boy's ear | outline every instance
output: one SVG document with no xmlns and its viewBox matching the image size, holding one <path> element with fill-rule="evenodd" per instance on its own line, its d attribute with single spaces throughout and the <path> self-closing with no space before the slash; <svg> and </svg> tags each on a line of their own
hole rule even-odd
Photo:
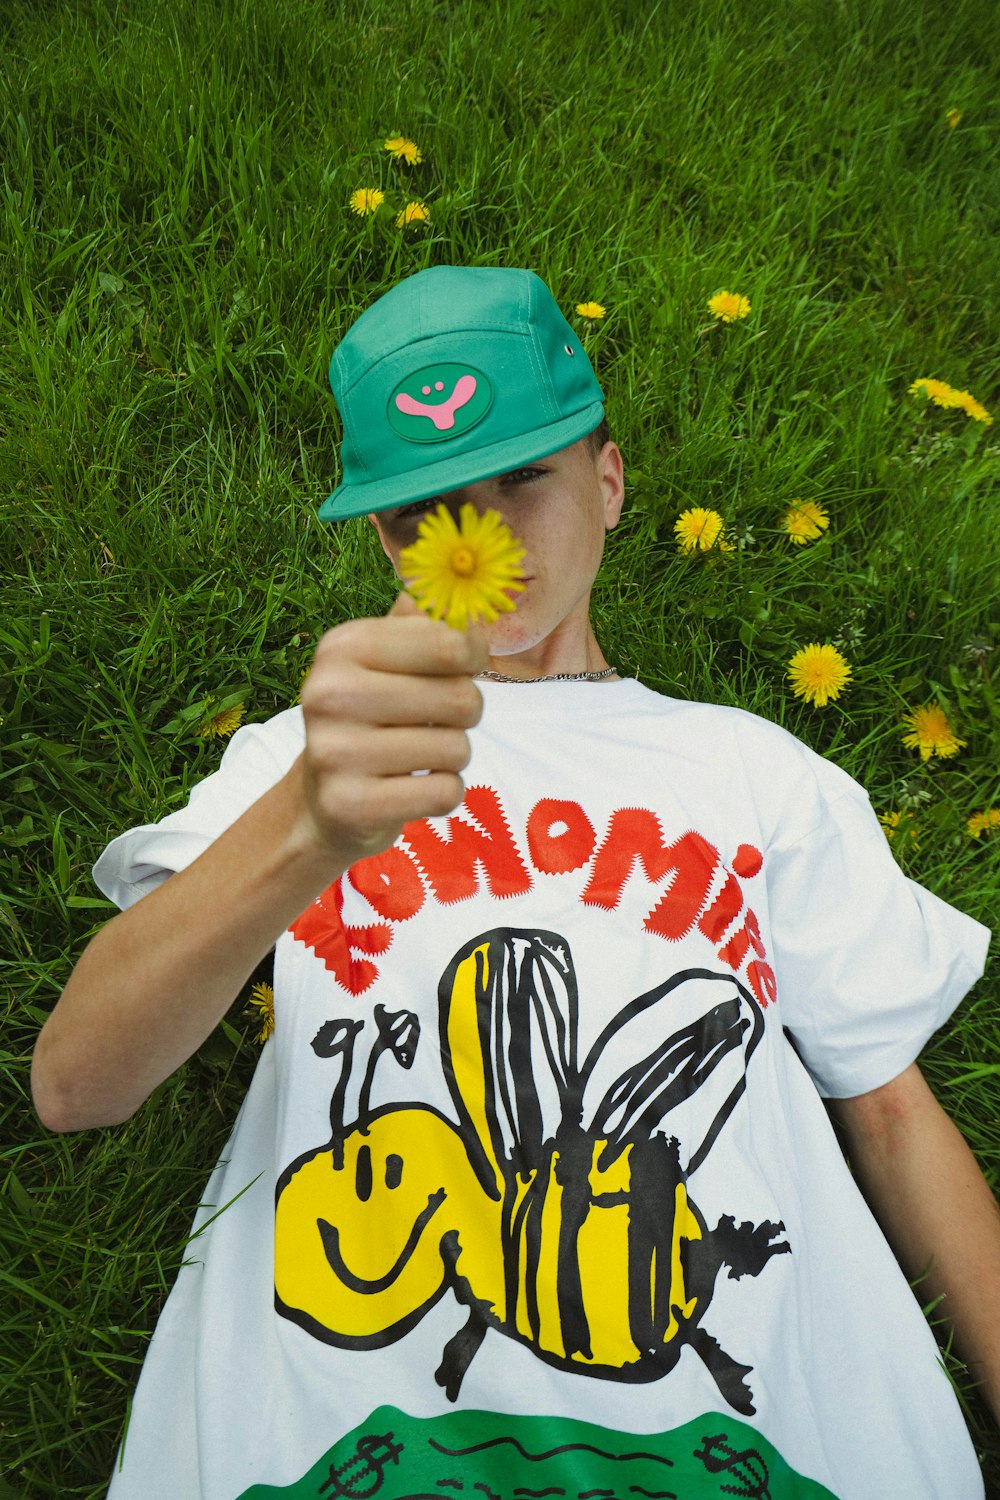
<svg viewBox="0 0 1000 1500">
<path fill-rule="evenodd" d="M 620 450 L 614 442 L 609 441 L 594 460 L 603 493 L 606 529 L 611 530 L 618 524 L 624 499 L 624 483 L 623 462 Z"/>
<path fill-rule="evenodd" d="M 391 557 L 388 549 L 383 531 L 378 516 L 374 513 L 368 513 L 366 517 L 367 521 L 373 526 L 377 533 L 383 552 L 391 562 Z"/>
</svg>

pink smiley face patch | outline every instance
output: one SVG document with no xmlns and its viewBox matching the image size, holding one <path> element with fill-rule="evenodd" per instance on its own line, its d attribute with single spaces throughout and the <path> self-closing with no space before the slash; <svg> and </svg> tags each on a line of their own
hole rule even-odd
<svg viewBox="0 0 1000 1500">
<path fill-rule="evenodd" d="M 450 363 L 422 367 L 399 382 L 389 398 L 387 412 L 389 423 L 398 434 L 409 442 L 436 443 L 460 435 L 479 423 L 492 406 L 493 392 L 489 380 L 481 371 L 465 364 Z"/>
</svg>

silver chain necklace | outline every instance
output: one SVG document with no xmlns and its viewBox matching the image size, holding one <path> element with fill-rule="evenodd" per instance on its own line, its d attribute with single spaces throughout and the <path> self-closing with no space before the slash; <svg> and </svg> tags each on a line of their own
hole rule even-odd
<svg viewBox="0 0 1000 1500">
<path fill-rule="evenodd" d="M 504 674 L 491 670 L 485 670 L 476 674 L 477 677 L 499 682 L 514 683 L 548 682 L 555 681 L 598 681 L 617 675 L 617 670 L 614 666 L 598 672 L 572 673 L 557 673 L 533 679 L 522 679 Z"/>
</svg>

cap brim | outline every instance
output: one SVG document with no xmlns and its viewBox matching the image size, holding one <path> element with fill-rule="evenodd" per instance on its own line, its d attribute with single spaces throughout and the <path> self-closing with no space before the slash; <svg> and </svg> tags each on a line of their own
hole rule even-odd
<svg viewBox="0 0 1000 1500">
<path fill-rule="evenodd" d="M 478 450 L 451 457 L 388 479 L 341 485 L 323 503 L 318 512 L 319 520 L 334 522 L 431 498 L 504 473 L 547 456 L 578 441 L 596 428 L 604 416 L 604 403 L 595 402 L 577 413 L 556 422 Z"/>
</svg>

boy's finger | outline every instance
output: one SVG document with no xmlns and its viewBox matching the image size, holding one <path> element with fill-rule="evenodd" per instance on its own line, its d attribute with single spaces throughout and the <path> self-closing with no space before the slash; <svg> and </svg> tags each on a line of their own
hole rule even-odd
<svg viewBox="0 0 1000 1500">
<path fill-rule="evenodd" d="M 392 616 L 407 616 L 421 613 L 419 607 L 411 595 L 404 588 L 396 597 L 391 608 L 387 613 Z"/>
<path fill-rule="evenodd" d="M 478 626 L 472 625 L 463 633 L 468 647 L 468 671 L 475 672 L 483 670 L 488 666 L 489 654 L 485 635 Z M 388 612 L 389 616 L 404 617 L 422 613 L 411 595 L 404 589 L 397 596 L 391 608 Z"/>
<path fill-rule="evenodd" d="M 466 639 L 468 644 L 470 661 L 470 669 L 473 673 L 485 670 L 489 664 L 489 652 L 485 633 L 477 626 L 470 626 L 466 633 Z"/>
<path fill-rule="evenodd" d="M 409 596 L 400 594 L 384 617 L 349 621 L 326 632 L 317 645 L 311 678 L 318 669 L 322 680 L 329 680 L 331 673 L 355 665 L 375 671 L 420 676 L 452 676 L 470 675 L 484 669 L 489 662 L 485 638 L 479 630 L 459 631 L 424 614 Z"/>
</svg>

